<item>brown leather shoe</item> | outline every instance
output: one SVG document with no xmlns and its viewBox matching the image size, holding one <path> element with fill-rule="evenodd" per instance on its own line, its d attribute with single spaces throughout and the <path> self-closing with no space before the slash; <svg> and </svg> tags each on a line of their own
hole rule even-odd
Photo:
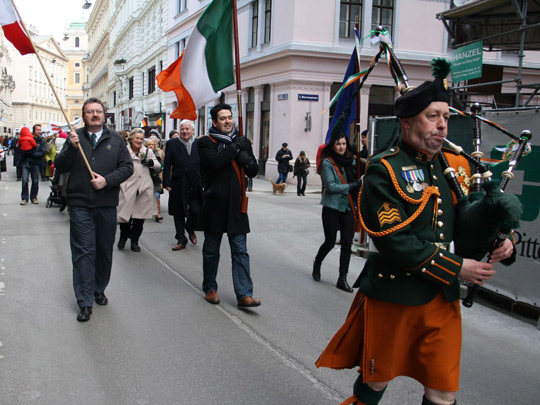
<svg viewBox="0 0 540 405">
<path fill-rule="evenodd" d="M 197 237 L 195 233 L 189 235 L 189 239 L 193 244 L 197 244 Z"/>
<path fill-rule="evenodd" d="M 185 245 L 181 244 L 178 244 L 172 247 L 173 252 L 174 251 L 178 251 L 181 250 L 185 248 Z"/>
<path fill-rule="evenodd" d="M 239 301 L 238 302 L 238 308 L 242 308 L 257 307 L 261 305 L 261 301 L 253 298 L 249 296 L 246 296 L 246 297 Z"/>
<path fill-rule="evenodd" d="M 220 303 L 220 299 L 217 293 L 217 291 L 210 291 L 206 293 L 205 298 L 206 301 L 212 304 L 218 304 Z"/>
</svg>

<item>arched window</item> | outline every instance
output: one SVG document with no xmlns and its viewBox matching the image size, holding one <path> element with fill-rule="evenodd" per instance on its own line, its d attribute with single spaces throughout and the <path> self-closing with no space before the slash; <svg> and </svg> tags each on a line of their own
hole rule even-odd
<svg viewBox="0 0 540 405">
<path fill-rule="evenodd" d="M 75 37 L 75 47 L 77 47 L 77 49 L 80 45 L 79 37 Z"/>
</svg>

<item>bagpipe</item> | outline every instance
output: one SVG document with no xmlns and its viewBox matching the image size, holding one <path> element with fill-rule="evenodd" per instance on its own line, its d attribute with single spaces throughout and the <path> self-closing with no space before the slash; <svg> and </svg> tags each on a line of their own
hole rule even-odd
<svg viewBox="0 0 540 405">
<path fill-rule="evenodd" d="M 471 177 L 470 193 L 465 193 L 455 174 L 455 169 L 450 166 L 443 152 L 439 153 L 438 158 L 443 168 L 446 179 L 457 198 L 454 232 L 455 253 L 461 257 L 481 260 L 502 244 L 514 228 L 519 227 L 519 221 L 523 212 L 523 208 L 519 200 L 515 195 L 503 192 L 509 181 L 514 178 L 514 172 L 520 160 L 527 152 L 532 135 L 529 130 L 525 130 L 517 137 L 499 125 L 486 119 L 480 115 L 481 109 L 479 104 L 473 104 L 470 114 L 450 107 L 450 111 L 473 119 L 473 151 L 470 155 L 460 147 L 445 139 L 446 146 L 453 152 L 462 156 L 469 162 L 474 173 Z M 484 156 L 481 150 L 481 122 L 490 125 L 511 138 L 514 144 L 512 150 L 506 157 L 508 161 L 508 169 L 502 173 L 502 181 L 494 180 L 488 166 L 481 161 Z M 415 88 L 409 85 L 405 70 L 393 51 L 390 39 L 385 30 L 380 26 L 374 33 L 380 40 L 380 49 L 366 72 L 369 73 L 382 55 L 386 55 L 389 70 L 401 95 Z M 437 59 L 432 62 L 432 75 L 444 80 L 450 71 L 450 63 L 443 59 Z M 471 307 L 479 285 L 473 285 L 469 289 L 467 297 L 463 301 L 464 306 Z M 368 75 L 365 75 L 357 91 L 358 91 Z"/>
</svg>

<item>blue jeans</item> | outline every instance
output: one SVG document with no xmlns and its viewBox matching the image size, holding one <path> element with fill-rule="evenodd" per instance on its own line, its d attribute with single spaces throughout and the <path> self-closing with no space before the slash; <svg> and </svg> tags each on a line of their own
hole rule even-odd
<svg viewBox="0 0 540 405">
<path fill-rule="evenodd" d="M 39 188 L 40 170 L 40 166 L 28 163 L 22 163 L 22 183 L 21 200 L 28 201 L 29 197 L 28 189 L 29 177 L 31 177 L 32 182 L 31 186 L 30 195 L 30 200 L 37 198 Z"/>
<path fill-rule="evenodd" d="M 253 284 L 250 275 L 250 270 L 249 257 L 246 244 L 247 239 L 245 234 L 228 236 L 231 252 L 233 285 L 236 296 L 239 301 L 246 297 L 253 295 Z M 205 238 L 203 246 L 203 291 L 206 293 L 212 291 L 217 291 L 218 287 L 216 280 L 220 256 L 220 246 L 223 234 L 210 233 L 205 231 L 204 234 Z"/>
<path fill-rule="evenodd" d="M 275 184 L 286 183 L 287 178 L 288 174 L 287 172 L 279 172 L 279 176 Z"/>
<path fill-rule="evenodd" d="M 104 292 L 110 280 L 112 261 L 113 247 L 116 230 L 116 207 L 101 207 L 97 208 L 77 207 L 71 207 L 70 222 L 70 240 L 73 269 L 73 285 L 77 302 L 80 308 L 93 306 L 94 292 Z"/>
</svg>

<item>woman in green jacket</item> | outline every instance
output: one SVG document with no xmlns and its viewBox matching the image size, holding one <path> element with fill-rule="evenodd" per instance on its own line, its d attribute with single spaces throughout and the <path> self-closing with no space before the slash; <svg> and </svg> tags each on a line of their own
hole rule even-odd
<svg viewBox="0 0 540 405">
<path fill-rule="evenodd" d="M 339 227 L 341 239 L 341 245 L 339 271 L 339 275 L 336 287 L 347 292 L 353 292 L 347 281 L 347 276 L 351 253 L 351 246 L 353 239 L 355 222 L 353 208 L 350 203 L 355 200 L 354 196 L 360 188 L 361 180 L 357 179 L 353 152 L 346 136 L 342 134 L 339 139 L 331 138 L 321 153 L 321 164 L 318 170 L 324 185 L 324 191 L 321 199 L 322 211 L 322 218 L 325 240 L 319 249 L 314 261 L 312 275 L 315 281 L 320 281 L 320 273 L 323 260 L 335 245 L 337 232 Z"/>
</svg>

